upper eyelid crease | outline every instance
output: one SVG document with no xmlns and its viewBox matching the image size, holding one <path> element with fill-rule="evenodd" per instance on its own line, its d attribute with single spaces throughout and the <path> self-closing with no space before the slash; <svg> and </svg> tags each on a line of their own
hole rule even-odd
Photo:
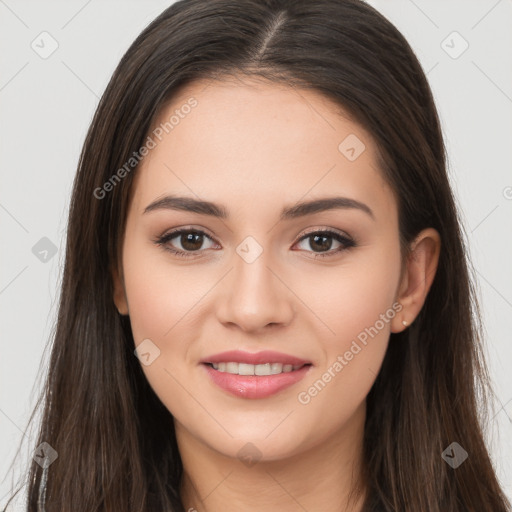
<svg viewBox="0 0 512 512">
<path fill-rule="evenodd" d="M 300 241 L 316 234 L 328 234 L 328 236 L 335 237 L 337 236 L 352 241 L 356 241 L 352 236 L 345 232 L 336 228 L 332 228 L 324 226 L 311 229 L 302 234 L 297 241 Z M 170 239 L 174 238 L 184 233 L 189 233 L 191 232 L 202 235 L 217 243 L 215 236 L 206 231 L 202 228 L 186 227 L 174 228 L 158 237 L 157 240 Z"/>
<path fill-rule="evenodd" d="M 324 211 L 335 209 L 356 209 L 364 212 L 375 220 L 374 214 L 370 207 L 359 201 L 350 198 L 340 197 L 329 197 L 305 202 L 298 203 L 292 206 L 283 208 L 280 216 L 280 220 L 289 220 Z M 157 210 L 166 209 L 184 211 L 216 217 L 222 219 L 227 219 L 230 215 L 225 207 L 208 201 L 199 200 L 189 197 L 166 195 L 148 205 L 144 210 L 144 214 Z"/>
</svg>

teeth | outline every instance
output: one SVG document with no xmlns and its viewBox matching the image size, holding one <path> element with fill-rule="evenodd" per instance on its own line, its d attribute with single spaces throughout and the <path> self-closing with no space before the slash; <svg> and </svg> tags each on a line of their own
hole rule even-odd
<svg viewBox="0 0 512 512">
<path fill-rule="evenodd" d="M 243 363 L 229 362 L 221 362 L 219 363 L 211 363 L 214 369 L 223 372 L 245 376 L 251 375 L 262 376 L 272 375 L 294 371 L 300 369 L 303 365 L 296 365 L 276 363 L 257 364 L 257 365 Z"/>
</svg>

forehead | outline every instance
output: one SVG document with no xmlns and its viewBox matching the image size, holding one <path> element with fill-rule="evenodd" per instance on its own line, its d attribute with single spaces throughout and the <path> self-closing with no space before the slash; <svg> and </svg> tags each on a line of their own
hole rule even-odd
<svg viewBox="0 0 512 512">
<path fill-rule="evenodd" d="M 156 143 L 136 171 L 134 202 L 137 209 L 142 211 L 149 201 L 166 193 L 181 193 L 233 205 L 238 210 L 251 205 L 294 203 L 305 196 L 320 196 L 337 193 L 373 204 L 377 210 L 395 208 L 391 191 L 383 179 L 377 165 L 377 150 L 371 136 L 347 115 L 340 106 L 318 92 L 260 80 L 232 78 L 220 81 L 197 81 L 181 88 L 161 111 L 149 134 Z"/>
</svg>

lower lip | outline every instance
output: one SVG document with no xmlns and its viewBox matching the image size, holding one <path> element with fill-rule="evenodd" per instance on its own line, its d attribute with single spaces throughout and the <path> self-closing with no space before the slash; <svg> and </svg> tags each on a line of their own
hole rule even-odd
<svg viewBox="0 0 512 512">
<path fill-rule="evenodd" d="M 220 372 L 209 365 L 203 363 L 202 365 L 206 370 L 214 383 L 231 394 L 239 397 L 252 399 L 265 398 L 293 385 L 302 379 L 313 365 L 306 365 L 297 370 L 268 376 L 242 376 L 225 372 Z"/>
</svg>

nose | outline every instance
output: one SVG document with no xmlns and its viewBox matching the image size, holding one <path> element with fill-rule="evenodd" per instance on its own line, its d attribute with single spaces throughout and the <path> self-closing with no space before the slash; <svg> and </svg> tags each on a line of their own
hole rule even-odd
<svg viewBox="0 0 512 512">
<path fill-rule="evenodd" d="M 278 270 L 267 255 L 267 251 L 263 251 L 257 259 L 249 263 L 237 254 L 233 256 L 233 268 L 224 281 L 221 295 L 216 302 L 218 321 L 229 327 L 236 326 L 246 332 L 257 332 L 288 325 L 292 320 L 294 313 L 293 301 L 294 295 L 287 285 L 286 280 L 281 277 Z"/>
</svg>

